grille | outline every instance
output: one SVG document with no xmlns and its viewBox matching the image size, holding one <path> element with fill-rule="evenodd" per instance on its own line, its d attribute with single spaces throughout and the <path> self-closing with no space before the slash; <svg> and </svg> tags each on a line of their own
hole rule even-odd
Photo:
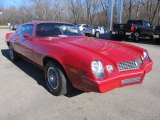
<svg viewBox="0 0 160 120">
<path fill-rule="evenodd" d="M 137 82 L 138 82 L 143 78 L 140 77 L 136 77 L 138 78 L 133 78 L 122 80 L 122 83 L 123 85 L 132 83 Z"/>
<path fill-rule="evenodd" d="M 126 71 L 130 70 L 139 69 L 141 67 L 142 61 L 141 59 L 137 59 L 139 60 L 132 61 L 122 62 L 118 63 L 118 67 L 119 71 Z"/>
</svg>

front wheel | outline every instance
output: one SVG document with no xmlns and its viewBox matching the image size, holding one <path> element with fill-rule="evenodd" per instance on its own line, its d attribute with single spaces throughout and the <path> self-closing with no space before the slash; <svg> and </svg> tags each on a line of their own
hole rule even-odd
<svg viewBox="0 0 160 120">
<path fill-rule="evenodd" d="M 64 73 L 61 68 L 52 61 L 50 61 L 46 64 L 45 69 L 45 77 L 48 90 L 49 88 L 50 93 L 56 96 L 63 95 L 65 95 L 67 92 L 67 79 Z"/>
</svg>

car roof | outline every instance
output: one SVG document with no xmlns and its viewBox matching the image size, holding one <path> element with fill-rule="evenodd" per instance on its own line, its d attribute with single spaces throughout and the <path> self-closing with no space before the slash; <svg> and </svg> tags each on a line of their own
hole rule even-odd
<svg viewBox="0 0 160 120">
<path fill-rule="evenodd" d="M 30 22 L 23 23 L 25 24 L 34 24 L 47 23 L 61 23 L 66 24 L 75 25 L 73 23 L 65 22 L 60 22 L 48 21 L 34 21 Z"/>
</svg>

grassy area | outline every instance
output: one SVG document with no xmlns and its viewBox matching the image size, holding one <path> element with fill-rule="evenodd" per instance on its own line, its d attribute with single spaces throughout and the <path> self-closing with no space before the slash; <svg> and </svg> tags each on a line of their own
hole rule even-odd
<svg viewBox="0 0 160 120">
<path fill-rule="evenodd" d="M 0 25 L 0 29 L 9 29 L 9 27 L 7 26 L 2 25 L 1 27 Z"/>
</svg>

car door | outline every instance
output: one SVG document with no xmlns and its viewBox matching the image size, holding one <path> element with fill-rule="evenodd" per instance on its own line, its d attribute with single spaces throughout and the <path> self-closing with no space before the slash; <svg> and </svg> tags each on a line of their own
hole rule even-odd
<svg viewBox="0 0 160 120">
<path fill-rule="evenodd" d="M 12 45 L 15 51 L 19 53 L 20 53 L 21 50 L 19 46 L 19 34 L 21 30 L 21 25 L 16 31 L 14 34 L 14 36 L 13 34 L 10 38 L 12 42 Z"/>
<path fill-rule="evenodd" d="M 27 59 L 28 57 L 31 61 L 33 57 L 32 56 L 32 40 L 31 42 L 32 38 L 33 28 L 33 24 L 25 24 L 24 26 L 23 24 L 19 33 L 19 36 L 18 45 L 20 49 L 20 54 L 26 57 Z M 29 34 L 30 37 L 29 38 L 25 38 L 24 36 L 25 34 Z"/>
<path fill-rule="evenodd" d="M 82 26 L 83 30 L 82 28 L 83 33 L 88 33 L 88 30 L 87 25 L 84 25 Z"/>
</svg>

